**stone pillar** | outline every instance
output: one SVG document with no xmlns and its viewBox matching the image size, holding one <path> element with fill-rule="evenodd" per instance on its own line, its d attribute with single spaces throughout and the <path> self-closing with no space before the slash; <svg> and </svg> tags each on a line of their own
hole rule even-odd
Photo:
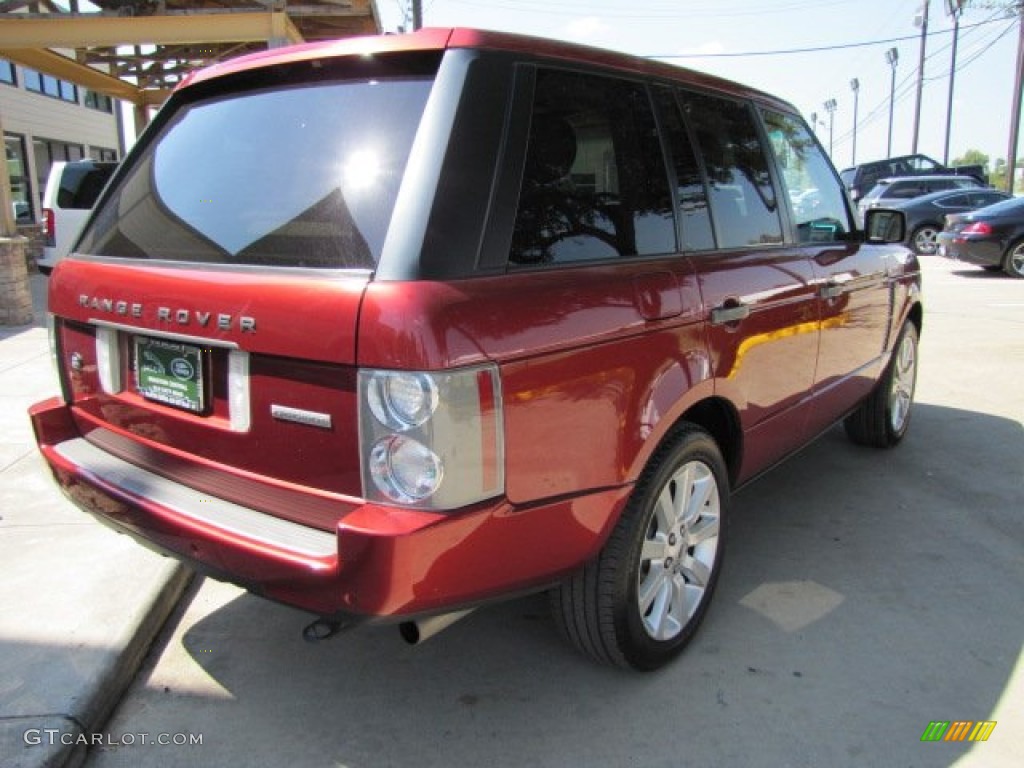
<svg viewBox="0 0 1024 768">
<path fill-rule="evenodd" d="M 32 300 L 26 263 L 26 253 L 27 237 L 0 237 L 0 326 L 9 325 L 27 325 L 33 321 Z"/>
</svg>

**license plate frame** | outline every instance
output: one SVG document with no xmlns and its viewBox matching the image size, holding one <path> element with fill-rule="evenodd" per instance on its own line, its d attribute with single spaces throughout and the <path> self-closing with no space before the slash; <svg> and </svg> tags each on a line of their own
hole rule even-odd
<svg viewBox="0 0 1024 768">
<path fill-rule="evenodd" d="M 145 399 L 193 413 L 200 414 L 206 410 L 205 349 L 191 344 L 144 336 L 133 336 L 136 385 L 138 393 Z"/>
</svg>

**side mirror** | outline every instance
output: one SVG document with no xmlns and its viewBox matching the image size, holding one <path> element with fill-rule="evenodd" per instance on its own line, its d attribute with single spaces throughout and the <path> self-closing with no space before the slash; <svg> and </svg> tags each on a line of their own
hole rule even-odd
<svg viewBox="0 0 1024 768">
<path fill-rule="evenodd" d="M 891 243 L 899 243 L 904 241 L 906 234 L 906 218 L 904 212 L 899 210 L 879 208 L 872 208 L 865 212 L 864 228 L 867 242 L 876 244 Z"/>
</svg>

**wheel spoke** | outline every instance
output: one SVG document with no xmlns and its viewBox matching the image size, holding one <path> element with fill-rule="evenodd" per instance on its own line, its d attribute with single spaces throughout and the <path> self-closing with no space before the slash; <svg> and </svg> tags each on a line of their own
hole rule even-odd
<svg viewBox="0 0 1024 768">
<path fill-rule="evenodd" d="M 668 577 L 670 572 L 662 567 L 652 568 L 639 588 L 638 603 L 641 615 L 645 615 L 652 609 L 652 605 L 658 596 L 667 590 Z"/>
<path fill-rule="evenodd" d="M 682 573 L 688 583 L 701 588 L 705 588 L 709 582 L 711 571 L 711 563 L 705 563 L 698 559 L 693 557 L 685 557 L 682 563 Z"/>
<path fill-rule="evenodd" d="M 720 523 L 718 516 L 704 515 L 698 523 L 690 527 L 686 532 L 687 544 L 690 547 L 695 547 L 703 542 L 711 540 L 715 538 L 719 535 Z"/>
<path fill-rule="evenodd" d="M 717 491 L 714 479 L 710 472 L 706 472 L 702 477 L 694 479 L 687 488 L 690 495 L 685 513 L 684 522 L 688 525 L 696 521 L 708 504 L 712 494 Z"/>
<path fill-rule="evenodd" d="M 660 564 L 669 553 L 667 541 L 663 534 L 658 533 L 654 539 L 646 539 L 643 543 L 641 551 L 641 563 L 650 563 L 652 567 L 657 564 Z"/>
<path fill-rule="evenodd" d="M 672 484 L 668 483 L 662 491 L 655 506 L 655 518 L 657 526 L 657 533 L 666 535 L 675 523 L 677 515 L 672 490 Z"/>
</svg>

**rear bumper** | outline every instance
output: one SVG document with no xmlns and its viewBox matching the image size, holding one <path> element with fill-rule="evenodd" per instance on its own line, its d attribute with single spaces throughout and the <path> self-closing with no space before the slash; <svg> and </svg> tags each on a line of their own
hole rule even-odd
<svg viewBox="0 0 1024 768">
<path fill-rule="evenodd" d="M 1002 263 L 1003 249 L 1001 242 L 991 240 L 973 240 L 965 238 L 939 237 L 938 244 L 942 249 L 942 255 L 954 260 L 981 266 L 998 266 Z"/>
<path fill-rule="evenodd" d="M 458 608 L 553 584 L 598 553 L 627 499 L 630 487 L 610 489 L 519 508 L 501 499 L 449 514 L 392 508 L 360 502 L 341 511 L 335 532 L 302 526 L 192 489 L 106 453 L 79 433 L 68 407 L 58 397 L 32 406 L 30 415 L 41 452 L 66 495 L 81 508 L 154 550 L 196 563 L 200 569 L 272 599 L 321 615 L 401 618 Z"/>
</svg>

